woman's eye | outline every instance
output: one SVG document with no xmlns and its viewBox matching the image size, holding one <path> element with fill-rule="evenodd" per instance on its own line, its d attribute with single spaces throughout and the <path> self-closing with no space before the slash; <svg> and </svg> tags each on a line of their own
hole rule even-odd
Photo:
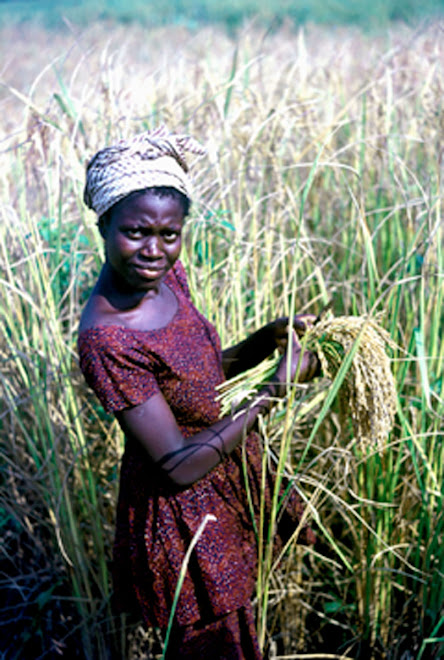
<svg viewBox="0 0 444 660">
<path fill-rule="evenodd" d="M 164 234 L 163 233 L 165 239 L 170 241 L 175 240 L 178 236 L 178 232 L 174 231 L 170 230 L 172 231 L 165 231 Z"/>
<path fill-rule="evenodd" d="M 125 228 L 124 233 L 130 238 L 141 238 L 142 236 L 142 232 L 140 229 L 134 228 Z"/>
</svg>

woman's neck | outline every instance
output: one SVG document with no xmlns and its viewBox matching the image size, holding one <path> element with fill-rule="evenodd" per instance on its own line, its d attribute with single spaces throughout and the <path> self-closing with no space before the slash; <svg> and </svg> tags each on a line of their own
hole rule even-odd
<svg viewBox="0 0 444 660">
<path fill-rule="evenodd" d="M 116 311 L 120 312 L 134 310 L 141 306 L 145 301 L 154 299 L 161 295 L 161 291 L 163 286 L 163 280 L 155 283 L 149 288 L 142 290 L 136 290 L 132 287 L 124 282 L 106 262 L 102 268 L 99 278 L 94 289 L 94 293 L 103 296 Z"/>
</svg>

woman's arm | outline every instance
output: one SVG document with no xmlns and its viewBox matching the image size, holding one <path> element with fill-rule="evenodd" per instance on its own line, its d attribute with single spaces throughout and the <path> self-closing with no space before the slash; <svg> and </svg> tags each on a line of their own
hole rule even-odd
<svg viewBox="0 0 444 660">
<path fill-rule="evenodd" d="M 223 350 L 222 357 L 222 365 L 225 376 L 228 379 L 258 364 L 275 351 L 276 345 L 272 324 L 268 324 L 252 334 L 238 344 Z"/>
<path fill-rule="evenodd" d="M 277 347 L 282 353 L 286 350 L 288 338 L 288 331 L 289 321 L 288 317 L 283 317 L 275 320 L 264 326 L 249 336 L 244 340 L 230 348 L 224 349 L 222 356 L 222 364 L 225 376 L 229 379 L 258 364 L 270 355 Z M 314 315 L 296 315 L 293 320 L 293 327 L 299 336 L 303 335 L 309 325 L 316 319 Z"/>
<path fill-rule="evenodd" d="M 171 409 L 162 394 L 157 394 L 142 404 L 118 413 L 117 417 L 123 430 L 128 437 L 140 442 L 155 465 L 176 485 L 187 486 L 200 479 L 229 455 L 248 431 L 252 428 L 259 414 L 266 412 L 274 405 L 273 398 L 285 394 L 287 367 L 287 357 L 283 356 L 274 377 L 258 394 L 255 400 L 231 416 L 224 418 L 190 438 L 185 438 L 181 433 Z M 317 369 L 317 357 L 307 351 L 302 355 L 295 335 L 292 346 L 290 373 L 293 379 L 298 372 L 298 381 L 311 380 Z"/>
</svg>

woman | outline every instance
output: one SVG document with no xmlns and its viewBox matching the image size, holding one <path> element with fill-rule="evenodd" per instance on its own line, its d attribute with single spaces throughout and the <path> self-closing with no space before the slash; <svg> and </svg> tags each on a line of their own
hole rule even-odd
<svg viewBox="0 0 444 660">
<path fill-rule="evenodd" d="M 271 322 L 234 347 L 222 351 L 217 332 L 192 304 L 183 268 L 179 260 L 183 223 L 189 211 L 191 196 L 184 151 L 202 152 L 201 146 L 189 137 L 173 135 L 162 128 L 100 151 L 88 165 L 84 202 L 99 215 L 99 228 L 104 241 L 106 258 L 97 283 L 82 314 L 79 336 L 80 367 L 107 411 L 115 414 L 127 438 L 122 462 L 113 569 L 115 597 L 120 609 L 138 608 L 148 626 L 167 627 L 179 574 L 185 553 L 206 515 L 212 515 L 191 555 L 175 613 L 174 628 L 168 648 L 168 658 L 261 659 L 250 600 L 255 586 L 257 555 L 254 517 L 250 513 L 250 503 L 258 514 L 261 488 L 261 464 L 260 441 L 254 427 L 259 414 L 268 411 L 286 390 L 287 354 L 283 357 L 272 380 L 266 384 L 252 403 L 233 416 L 221 419 L 214 389 L 224 380 L 260 362 L 277 348 L 286 349 L 288 319 Z M 301 351 L 295 334 L 290 354 L 291 376 L 305 382 L 318 372 L 318 360 L 313 354 Z M 301 517 L 301 502 L 294 491 L 281 522 L 282 535 L 289 536 Z M 296 317 L 294 326 L 301 334 L 309 317 Z M 247 478 L 243 468 L 243 453 L 246 458 Z"/>
</svg>

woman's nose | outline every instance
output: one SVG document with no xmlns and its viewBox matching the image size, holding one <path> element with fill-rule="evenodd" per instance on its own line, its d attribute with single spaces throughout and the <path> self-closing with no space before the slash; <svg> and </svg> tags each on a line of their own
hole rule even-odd
<svg viewBox="0 0 444 660">
<path fill-rule="evenodd" d="M 145 240 L 141 249 L 142 255 L 150 257 L 154 257 L 161 256 L 160 244 L 157 237 L 153 236 L 149 236 Z"/>
</svg>

